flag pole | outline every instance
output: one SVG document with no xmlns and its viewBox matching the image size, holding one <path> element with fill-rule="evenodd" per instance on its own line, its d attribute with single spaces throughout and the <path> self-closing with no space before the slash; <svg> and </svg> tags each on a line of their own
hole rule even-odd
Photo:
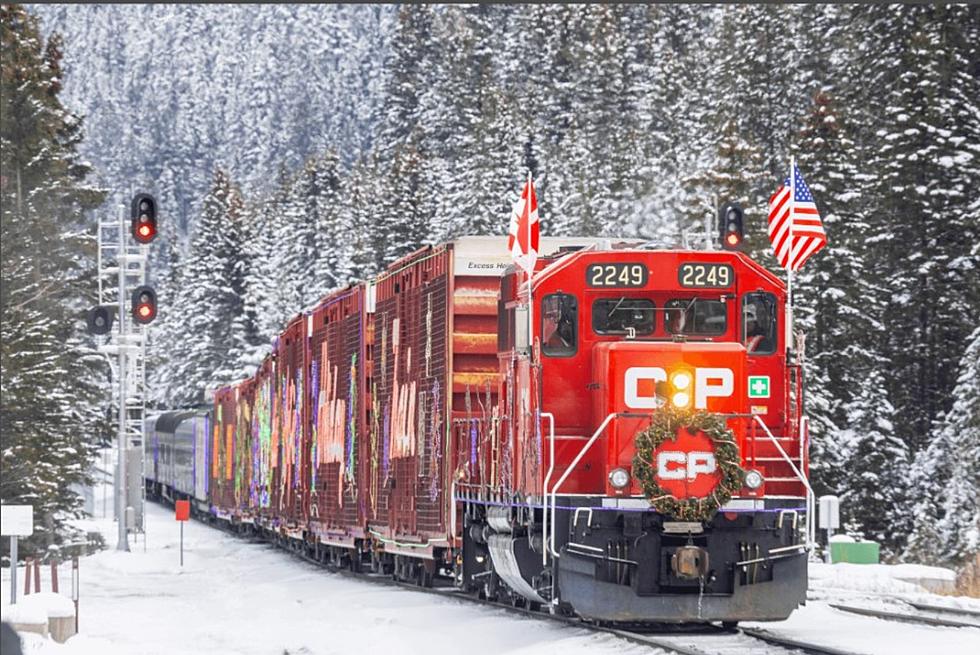
<svg viewBox="0 0 980 655">
<path fill-rule="evenodd" d="M 791 155 L 791 162 L 789 178 L 790 182 L 789 229 L 789 257 L 787 263 L 787 290 L 786 313 L 785 319 L 786 323 L 786 347 L 787 355 L 792 351 L 793 343 L 793 290 L 792 286 L 793 278 L 793 268 L 794 242 L 793 238 L 794 216 L 794 211 L 796 199 L 795 184 L 795 155 Z"/>
<path fill-rule="evenodd" d="M 529 362 L 533 364 L 534 345 L 533 332 L 533 310 L 532 285 L 533 263 L 526 271 L 527 275 L 528 317 L 528 332 Z M 532 236 L 531 215 L 532 209 L 531 205 L 532 197 L 532 179 L 531 170 L 527 171 L 527 200 L 526 211 L 528 216 L 527 227 L 527 255 L 529 259 L 532 248 Z"/>
</svg>

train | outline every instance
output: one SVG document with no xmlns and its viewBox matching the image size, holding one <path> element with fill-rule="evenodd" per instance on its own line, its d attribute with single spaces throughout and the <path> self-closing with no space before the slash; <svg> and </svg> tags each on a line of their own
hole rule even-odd
<svg viewBox="0 0 980 655">
<path fill-rule="evenodd" d="M 389 575 L 421 586 L 450 585 L 481 598 L 603 623 L 736 623 L 785 619 L 806 599 L 808 554 L 814 533 L 801 350 L 786 330 L 787 285 L 741 250 L 658 249 L 636 239 L 543 238 L 531 279 L 513 263 L 501 237 L 463 237 L 406 255 L 374 277 L 328 295 L 289 322 L 252 378 L 217 389 L 209 407 L 163 413 L 147 424 L 146 490 L 150 497 L 190 500 L 195 514 L 235 531 L 269 539 L 330 566 Z"/>
</svg>

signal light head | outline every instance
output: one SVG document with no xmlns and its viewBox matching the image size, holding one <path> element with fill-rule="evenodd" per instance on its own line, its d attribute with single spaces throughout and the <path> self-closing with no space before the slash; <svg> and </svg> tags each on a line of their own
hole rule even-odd
<svg viewBox="0 0 980 655">
<path fill-rule="evenodd" d="M 100 335 L 108 334 L 111 330 L 114 316 L 114 308 L 107 305 L 101 305 L 92 309 L 87 312 L 86 319 L 88 330 L 91 334 Z"/>
<path fill-rule="evenodd" d="M 131 309 L 133 320 L 139 324 L 149 324 L 154 320 L 157 314 L 157 299 L 155 291 L 150 286 L 141 286 L 134 290 L 132 296 Z"/>
<path fill-rule="evenodd" d="M 738 204 L 730 203 L 722 207 L 720 212 L 719 219 L 721 234 L 722 247 L 727 250 L 736 250 L 740 248 L 744 239 L 744 212 Z"/>
<path fill-rule="evenodd" d="M 136 195 L 133 199 L 131 207 L 131 232 L 134 239 L 141 244 L 148 244 L 156 237 L 157 231 L 156 202 L 151 195 L 142 193 Z"/>
</svg>

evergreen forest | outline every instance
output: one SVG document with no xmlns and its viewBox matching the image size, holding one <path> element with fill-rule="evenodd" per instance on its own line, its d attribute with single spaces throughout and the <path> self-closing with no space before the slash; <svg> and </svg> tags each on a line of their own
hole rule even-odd
<svg viewBox="0 0 980 655">
<path fill-rule="evenodd" d="M 92 295 L 94 217 L 143 190 L 156 195 L 164 218 L 151 257 L 162 310 L 152 329 L 154 405 L 163 409 L 202 402 L 207 390 L 252 373 L 285 323 L 331 290 L 369 276 L 405 253 L 462 235 L 506 234 L 509 210 L 529 169 L 537 181 L 543 234 L 642 238 L 658 245 L 702 247 L 706 223 L 726 201 L 746 208 L 748 251 L 780 276 L 766 236 L 766 205 L 795 158 L 820 208 L 829 243 L 795 278 L 798 327 L 805 330 L 813 479 L 816 492 L 839 494 L 848 531 L 880 542 L 891 559 L 964 566 L 980 552 L 980 326 L 980 7 L 968 5 L 404 5 L 36 5 L 3 5 L 3 501 L 42 493 L 52 531 L 79 508 L 65 486 L 86 476 L 84 463 L 103 437 L 108 374 L 80 318 Z"/>
</svg>

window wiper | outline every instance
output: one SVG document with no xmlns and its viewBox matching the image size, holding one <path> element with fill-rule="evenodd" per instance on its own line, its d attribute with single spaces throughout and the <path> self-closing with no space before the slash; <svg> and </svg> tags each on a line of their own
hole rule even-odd
<svg viewBox="0 0 980 655">
<path fill-rule="evenodd" d="M 623 295 L 617 302 L 607 313 L 607 317 L 611 317 L 613 313 L 615 313 L 626 299 Z"/>
</svg>

